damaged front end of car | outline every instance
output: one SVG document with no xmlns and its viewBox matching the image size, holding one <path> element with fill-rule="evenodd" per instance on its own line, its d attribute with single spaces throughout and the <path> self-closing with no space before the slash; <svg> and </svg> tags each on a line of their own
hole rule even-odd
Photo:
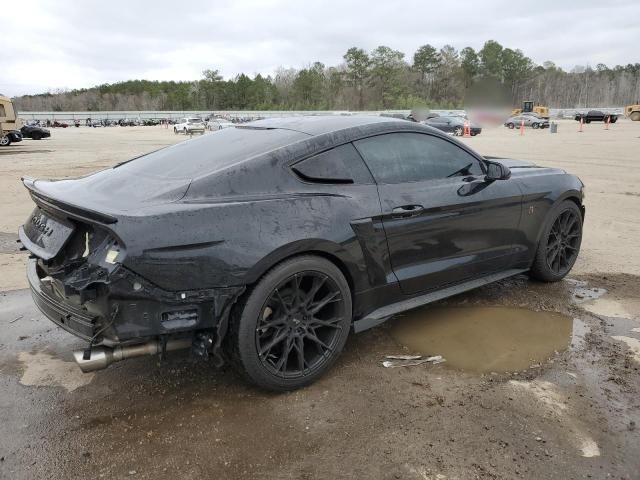
<svg viewBox="0 0 640 480">
<path fill-rule="evenodd" d="M 140 356 L 158 354 L 163 356 L 169 351 L 191 348 L 193 352 L 206 357 L 211 356 L 217 366 L 222 364 L 221 343 L 225 333 L 231 308 L 244 290 L 243 286 L 177 290 L 164 289 L 127 267 L 127 240 L 120 237 L 118 225 L 121 219 L 117 216 L 79 207 L 45 196 L 35 188 L 33 179 L 22 179 L 37 207 L 19 231 L 19 240 L 30 253 L 27 269 L 27 276 L 34 300 L 40 311 L 61 328 L 88 342 L 86 349 L 74 352 L 74 358 L 84 372 L 105 368 L 113 362 Z"/>
</svg>

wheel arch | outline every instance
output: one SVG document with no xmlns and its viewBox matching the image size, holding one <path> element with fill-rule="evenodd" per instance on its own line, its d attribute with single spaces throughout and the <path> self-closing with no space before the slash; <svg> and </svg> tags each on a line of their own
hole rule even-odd
<svg viewBox="0 0 640 480">
<path fill-rule="evenodd" d="M 540 223 L 536 237 L 536 244 L 538 244 L 545 226 L 550 216 L 556 207 L 563 202 L 567 200 L 572 202 L 576 204 L 581 213 L 583 222 L 585 215 L 585 210 L 581 199 L 582 195 L 578 190 L 568 190 L 561 195 L 557 197 L 555 201 L 551 204 L 545 216 L 543 221 Z"/>
<path fill-rule="evenodd" d="M 308 255 L 313 255 L 321 257 L 329 261 L 339 268 L 347 281 L 352 295 L 359 290 L 358 280 L 358 275 L 363 275 L 358 271 L 357 263 L 345 249 L 338 244 L 325 240 L 301 240 L 281 247 L 267 255 L 254 265 L 247 273 L 248 286 L 256 283 L 273 268 L 279 264 L 299 256 Z"/>
</svg>

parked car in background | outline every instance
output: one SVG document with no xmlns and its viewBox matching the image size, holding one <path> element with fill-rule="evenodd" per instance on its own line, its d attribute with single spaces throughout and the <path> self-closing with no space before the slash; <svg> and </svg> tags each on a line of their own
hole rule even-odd
<svg viewBox="0 0 640 480">
<path fill-rule="evenodd" d="M 536 115 L 526 114 L 522 114 L 520 115 L 512 116 L 506 120 L 504 124 L 507 128 L 511 129 L 519 127 L 524 123 L 524 127 L 530 127 L 536 129 L 542 128 L 542 129 L 550 127 L 549 121 Z"/>
<path fill-rule="evenodd" d="M 19 131 L 11 130 L 13 131 L 3 131 L 0 137 L 0 146 L 8 146 L 13 143 L 21 142 L 23 138 Z"/>
<path fill-rule="evenodd" d="M 235 124 L 228 120 L 220 118 L 214 118 L 207 121 L 206 126 L 207 130 L 214 131 L 220 130 L 226 128 L 235 127 Z"/>
<path fill-rule="evenodd" d="M 198 117 L 185 117 L 180 120 L 174 127 L 174 133 L 178 134 L 179 133 L 189 134 L 198 133 L 203 134 L 205 131 L 205 125 L 202 119 Z"/>
<path fill-rule="evenodd" d="M 584 120 L 584 123 L 599 122 L 603 122 L 616 123 L 618 116 L 615 114 L 611 114 L 596 110 L 591 110 L 586 113 L 577 113 L 574 117 L 576 121 Z"/>
<path fill-rule="evenodd" d="M 35 140 L 39 140 L 43 138 L 47 138 L 51 136 L 50 130 L 42 127 L 31 125 L 24 125 L 20 130 L 23 138 L 29 138 Z"/>
<path fill-rule="evenodd" d="M 75 360 L 85 372 L 100 369 L 118 360 L 188 348 L 219 363 L 224 359 L 257 385 L 272 390 L 290 390 L 314 382 L 335 363 L 351 331 L 358 332 L 377 326 L 397 313 L 525 272 L 540 281 L 555 282 L 567 276 L 579 254 L 584 213 L 582 181 L 561 169 L 537 166 L 529 161 L 485 158 L 450 136 L 422 124 L 381 117 L 360 115 L 271 119 L 227 129 L 162 149 L 81 178 L 56 181 L 22 178 L 36 207 L 19 231 L 21 244 L 32 253 L 26 265 L 35 305 L 58 326 L 87 341 L 87 348 L 74 352 Z"/>
<path fill-rule="evenodd" d="M 455 116 L 438 116 L 426 120 L 422 123 L 440 130 L 444 132 L 453 134 L 455 136 L 462 136 L 464 132 L 465 121 L 469 123 L 470 133 L 473 136 L 480 134 L 482 129 L 479 125 L 466 121 L 463 117 Z"/>
<path fill-rule="evenodd" d="M 69 125 L 67 123 L 58 121 L 57 120 L 53 122 L 52 126 L 55 128 L 67 128 Z"/>
</svg>

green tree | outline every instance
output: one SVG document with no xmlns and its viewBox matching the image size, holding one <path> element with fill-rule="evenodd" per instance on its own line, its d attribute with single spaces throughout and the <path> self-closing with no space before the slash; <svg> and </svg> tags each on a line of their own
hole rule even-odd
<svg viewBox="0 0 640 480">
<path fill-rule="evenodd" d="M 503 48 L 499 43 L 493 40 L 488 40 L 479 52 L 481 72 L 485 75 L 500 78 L 502 73 L 501 56 Z"/>
<path fill-rule="evenodd" d="M 355 47 L 351 47 L 343 57 L 347 66 L 346 78 L 350 81 L 352 87 L 355 88 L 358 94 L 358 110 L 364 110 L 364 85 L 369 76 L 369 71 L 371 64 L 371 60 L 368 54 L 362 49 Z"/>
<path fill-rule="evenodd" d="M 437 70 L 441 61 L 439 53 L 433 46 L 427 44 L 418 48 L 413 57 L 413 69 L 420 74 L 420 84 L 421 84 L 425 99 L 429 99 L 434 78 L 434 74 Z"/>
<path fill-rule="evenodd" d="M 401 85 L 399 81 L 399 74 L 406 65 L 403 60 L 405 54 L 386 46 L 379 46 L 371 53 L 371 65 L 372 63 L 371 73 L 372 79 L 376 80 L 380 90 L 380 99 L 383 108 L 389 108 L 401 93 Z"/>
<path fill-rule="evenodd" d="M 465 87 L 468 88 L 472 84 L 473 80 L 480 71 L 480 60 L 478 55 L 472 47 L 465 47 L 460 51 L 461 67 L 464 78 Z"/>
</svg>

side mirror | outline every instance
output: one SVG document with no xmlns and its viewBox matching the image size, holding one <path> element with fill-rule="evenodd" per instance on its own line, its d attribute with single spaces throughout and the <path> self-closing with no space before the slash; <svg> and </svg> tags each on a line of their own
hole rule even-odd
<svg viewBox="0 0 640 480">
<path fill-rule="evenodd" d="M 506 166 L 497 162 L 490 161 L 486 161 L 487 171 L 485 178 L 486 181 L 505 180 L 509 179 L 511 177 L 511 173 L 510 169 Z"/>
</svg>

